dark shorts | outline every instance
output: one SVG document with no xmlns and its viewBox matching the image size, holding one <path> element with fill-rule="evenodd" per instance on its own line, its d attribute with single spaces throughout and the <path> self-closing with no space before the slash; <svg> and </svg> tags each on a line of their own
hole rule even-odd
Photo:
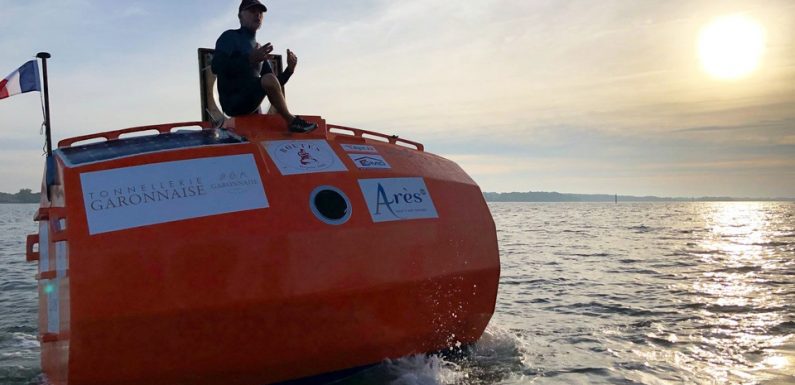
<svg viewBox="0 0 795 385">
<path fill-rule="evenodd" d="M 265 91 L 262 87 L 260 78 L 252 77 L 238 80 L 232 88 L 236 92 L 231 92 L 223 97 L 221 97 L 221 103 L 224 113 L 229 116 L 237 116 L 250 114 L 258 110 L 266 95 Z"/>
</svg>

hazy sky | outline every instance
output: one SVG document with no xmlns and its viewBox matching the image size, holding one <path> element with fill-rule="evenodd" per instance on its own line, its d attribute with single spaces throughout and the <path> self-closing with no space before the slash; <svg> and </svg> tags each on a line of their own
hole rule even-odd
<svg viewBox="0 0 795 385">
<path fill-rule="evenodd" d="M 456 160 L 487 191 L 548 191 L 673 196 L 795 196 L 795 0 L 714 1 L 636 0 L 565 1 L 561 0 L 271 0 L 258 41 L 272 42 L 279 52 L 291 47 L 299 56 L 299 68 L 287 87 L 293 113 L 320 115 L 333 123 L 394 134 L 426 144 L 426 150 Z M 0 77 L 4 77 L 40 51 L 49 51 L 52 116 L 55 141 L 78 135 L 133 126 L 200 119 L 197 47 L 212 47 L 221 31 L 237 27 L 237 0 L 194 1 L 0 0 Z M 14 192 L 23 187 L 38 189 L 43 166 L 39 93 L 30 93 L 0 100 L 0 191 Z M 701 69 L 697 46 L 700 31 L 718 16 L 741 14 L 757 21 L 765 31 L 765 49 L 758 69 L 742 79 L 716 80 Z"/>
</svg>

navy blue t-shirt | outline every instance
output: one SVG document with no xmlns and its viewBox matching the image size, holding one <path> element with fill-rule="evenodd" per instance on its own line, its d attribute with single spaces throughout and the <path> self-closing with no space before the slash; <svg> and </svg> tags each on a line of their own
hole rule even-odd
<svg viewBox="0 0 795 385">
<path fill-rule="evenodd" d="M 267 74 L 273 73 L 271 66 L 266 62 L 251 64 L 248 58 L 257 45 L 255 34 L 242 27 L 235 30 L 227 30 L 217 40 L 212 62 L 212 72 L 216 74 L 220 101 L 222 108 L 230 116 L 252 113 L 251 106 L 258 107 L 265 95 L 260 85 L 260 77 Z M 291 76 L 292 72 L 286 71 L 277 77 L 283 87 Z"/>
</svg>

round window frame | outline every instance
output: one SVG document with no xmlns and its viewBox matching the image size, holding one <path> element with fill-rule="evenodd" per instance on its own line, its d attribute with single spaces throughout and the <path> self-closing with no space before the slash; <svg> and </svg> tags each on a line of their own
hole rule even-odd
<svg viewBox="0 0 795 385">
<path fill-rule="evenodd" d="M 336 226 L 342 225 L 348 222 L 351 217 L 353 209 L 351 202 L 347 195 L 340 189 L 336 187 L 328 185 L 324 185 L 316 188 L 310 193 L 309 202 L 310 208 L 314 216 L 323 223 Z M 342 218 L 335 220 L 325 217 L 316 206 L 315 199 L 319 193 L 327 190 L 335 192 L 343 198 L 347 206 L 348 210 Z"/>
</svg>

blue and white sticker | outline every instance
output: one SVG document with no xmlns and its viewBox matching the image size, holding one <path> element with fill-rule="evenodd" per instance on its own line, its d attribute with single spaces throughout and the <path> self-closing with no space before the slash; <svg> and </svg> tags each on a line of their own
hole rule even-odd
<svg viewBox="0 0 795 385">
<path fill-rule="evenodd" d="M 200 217 L 265 208 L 269 205 L 253 154 L 236 155 L 176 161 L 85 173 L 80 175 L 86 214 L 91 235 Z"/>
<path fill-rule="evenodd" d="M 358 169 L 391 169 L 390 165 L 386 161 L 382 156 L 373 154 L 348 154 L 351 159 Z"/>
<path fill-rule="evenodd" d="M 262 143 L 271 158 L 278 168 L 282 175 L 291 175 L 317 173 L 332 172 L 343 172 L 348 170 L 332 149 L 326 140 L 285 140 L 283 141 L 268 141 Z"/>
<path fill-rule="evenodd" d="M 39 272 L 45 272 L 50 271 L 49 262 L 49 220 L 41 220 L 39 223 L 39 254 L 40 252 L 39 261 Z"/>
<path fill-rule="evenodd" d="M 66 241 L 60 241 L 55 243 L 56 268 L 56 272 L 58 277 L 65 277 L 69 267 L 68 250 L 68 245 Z"/>
<path fill-rule="evenodd" d="M 359 184 L 373 221 L 377 223 L 382 222 L 434 218 L 439 218 L 430 194 L 422 178 L 388 178 L 386 179 L 365 179 L 359 180 Z"/>
<path fill-rule="evenodd" d="M 342 148 L 347 152 L 364 153 L 373 153 L 377 154 L 378 153 L 377 149 L 373 146 L 369 145 L 349 144 L 341 144 Z"/>
<path fill-rule="evenodd" d="M 40 283 L 42 286 L 43 294 L 46 299 L 46 304 L 47 322 L 46 333 L 52 333 L 56 334 L 60 332 L 60 299 L 59 292 L 61 279 L 57 278 L 55 279 L 41 280 Z"/>
</svg>

